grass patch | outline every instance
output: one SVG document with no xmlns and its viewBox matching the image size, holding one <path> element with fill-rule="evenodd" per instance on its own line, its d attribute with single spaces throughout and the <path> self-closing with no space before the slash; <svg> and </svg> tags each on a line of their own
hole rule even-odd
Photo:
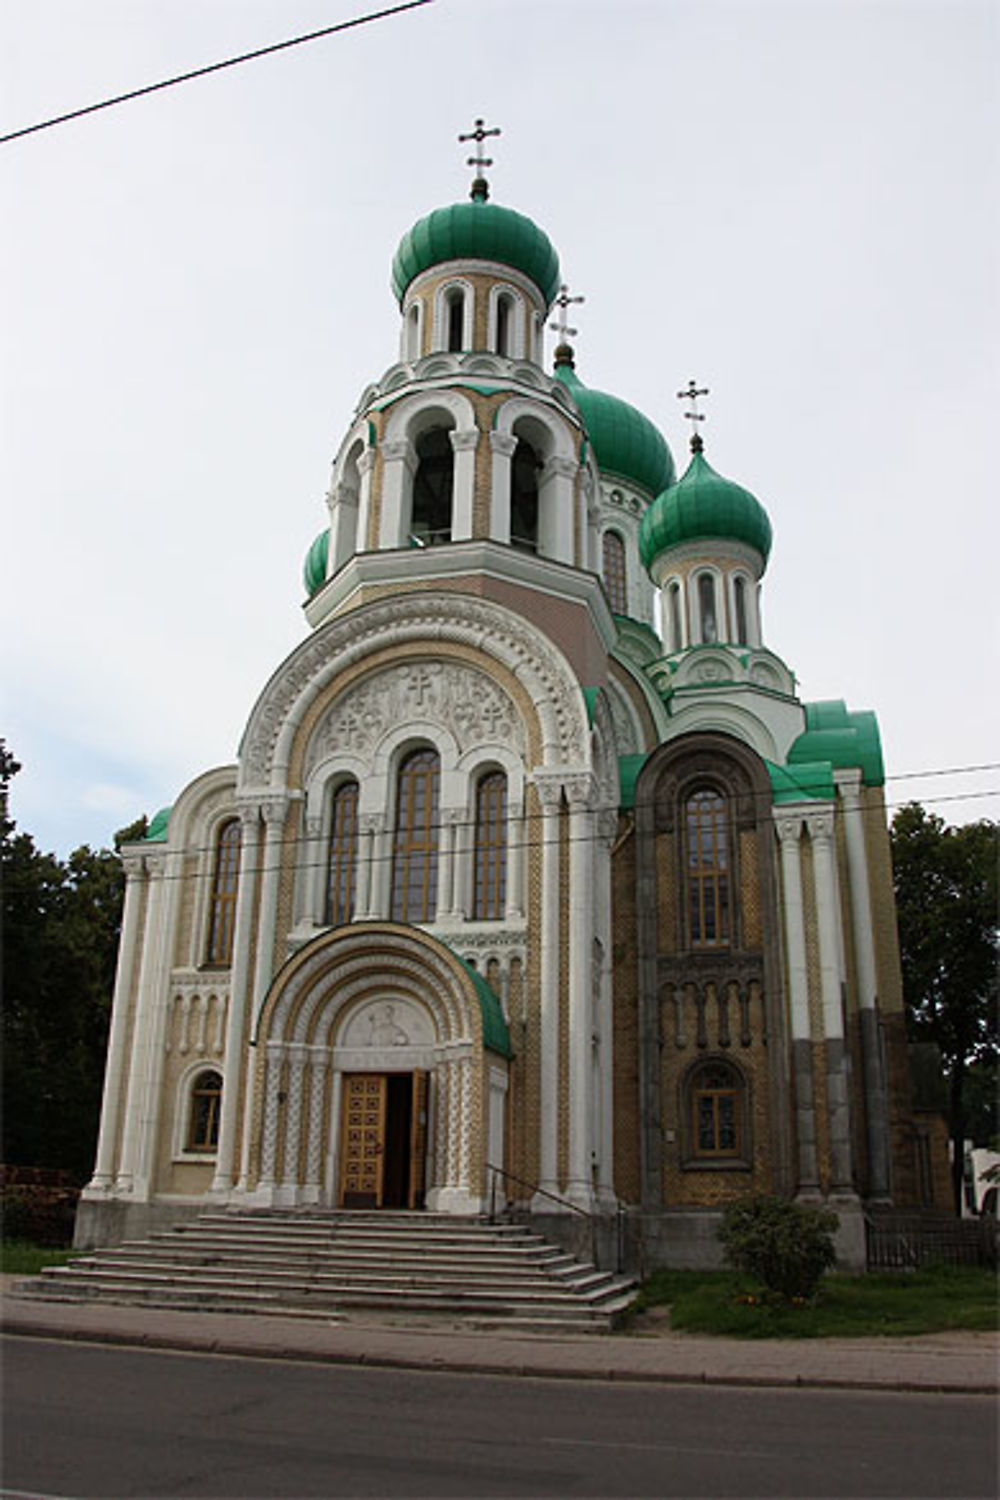
<svg viewBox="0 0 1000 1500">
<path fill-rule="evenodd" d="M 658 1271 L 643 1284 L 635 1325 L 636 1332 L 642 1332 L 642 1311 L 668 1305 L 671 1327 L 681 1331 L 746 1338 L 802 1338 L 910 1335 L 958 1330 L 989 1331 L 998 1327 L 997 1281 L 993 1273 L 984 1269 L 944 1266 L 924 1268 L 914 1273 L 857 1275 L 833 1274 L 824 1277 L 817 1298 L 800 1306 L 770 1300 L 751 1280 L 731 1272 Z"/>
<path fill-rule="evenodd" d="M 63 1264 L 71 1258 L 74 1253 L 70 1248 L 55 1248 L 37 1245 L 27 1241 L 3 1239 L 0 1243 L 0 1272 L 12 1274 L 27 1275 L 37 1274 L 44 1266 Z"/>
</svg>

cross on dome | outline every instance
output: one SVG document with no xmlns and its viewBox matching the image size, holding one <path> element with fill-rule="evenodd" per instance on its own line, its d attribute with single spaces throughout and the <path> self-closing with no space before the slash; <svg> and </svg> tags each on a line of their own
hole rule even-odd
<svg viewBox="0 0 1000 1500">
<path fill-rule="evenodd" d="M 705 415 L 697 410 L 697 402 L 699 397 L 709 394 L 709 388 L 699 388 L 692 376 L 686 389 L 677 392 L 677 399 L 690 401 L 690 409 L 684 412 L 684 417 L 692 423 L 691 447 L 693 452 L 702 452 L 703 443 L 696 424 L 705 420 Z"/>
<path fill-rule="evenodd" d="M 554 307 L 559 309 L 557 320 L 548 326 L 559 335 L 559 341 L 561 345 L 567 344 L 569 338 L 577 336 L 578 330 L 568 325 L 567 318 L 567 309 L 572 304 L 585 302 L 585 297 L 581 295 L 571 296 L 567 283 L 562 283 L 553 303 Z"/>
<path fill-rule="evenodd" d="M 476 168 L 476 176 L 473 183 L 471 197 L 487 197 L 488 191 L 486 180 L 483 174 L 485 169 L 493 165 L 493 159 L 483 155 L 482 145 L 484 140 L 488 137 L 501 135 L 500 127 L 486 128 L 484 118 L 475 118 L 473 131 L 458 135 L 458 142 L 475 141 L 477 148 L 476 154 L 467 158 L 467 165 Z"/>
</svg>

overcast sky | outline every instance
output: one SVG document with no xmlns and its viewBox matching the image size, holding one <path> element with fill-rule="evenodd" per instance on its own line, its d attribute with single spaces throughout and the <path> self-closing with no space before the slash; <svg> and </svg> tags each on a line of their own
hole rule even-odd
<svg viewBox="0 0 1000 1500">
<path fill-rule="evenodd" d="M 480 114 L 503 128 L 491 174 L 494 198 L 532 215 L 550 234 L 572 287 L 588 299 L 574 317 L 580 377 L 633 402 L 662 428 L 682 469 L 688 440 L 676 393 L 692 375 L 711 388 L 704 434 L 711 464 L 753 491 L 769 511 L 776 538 L 764 586 L 765 640 L 796 672 L 804 699 L 835 697 L 878 711 L 890 778 L 999 761 L 996 441 L 998 400 L 998 5 L 986 0 L 438 0 L 425 8 L 235 68 L 2 146 L 0 267 L 5 305 L 1 732 L 24 765 L 12 798 L 18 825 L 61 855 L 169 802 L 201 770 L 231 761 L 255 696 L 303 635 L 301 560 L 323 523 L 329 466 L 362 389 L 395 361 L 399 318 L 387 281 L 397 240 L 420 215 L 466 195 L 469 176 L 456 136 Z M 2 12 L 1 132 L 364 12 L 359 0 L 10 0 Z M 931 804 L 951 821 L 1000 814 L 1000 771 L 888 781 L 889 801 L 993 795 Z"/>
</svg>

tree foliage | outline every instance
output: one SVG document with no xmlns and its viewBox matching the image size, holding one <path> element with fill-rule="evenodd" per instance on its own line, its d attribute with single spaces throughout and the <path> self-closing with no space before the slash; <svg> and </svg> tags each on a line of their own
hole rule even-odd
<svg viewBox="0 0 1000 1500">
<path fill-rule="evenodd" d="M 963 1148 L 971 1120 L 989 1120 L 979 1095 L 995 1076 L 1000 1049 L 998 1031 L 998 860 L 1000 856 L 1000 827 L 987 819 L 954 828 L 916 803 L 900 808 L 892 823 L 891 838 L 904 993 L 909 1034 L 913 1040 L 933 1042 L 939 1049 L 947 1075 L 949 1095 L 949 1127 L 953 1142 L 953 1180 L 956 1208 L 960 1203 Z"/>
<path fill-rule="evenodd" d="M 65 1168 L 85 1177 L 93 1166 L 123 895 L 123 874 L 114 852 L 81 846 L 64 862 L 38 849 L 29 834 L 17 832 L 7 815 L 4 795 L 0 875 L 2 879 L 4 1000 L 2 1160 L 12 1164 Z M 0 740 L 0 777 L 5 788 L 19 767 Z"/>
</svg>

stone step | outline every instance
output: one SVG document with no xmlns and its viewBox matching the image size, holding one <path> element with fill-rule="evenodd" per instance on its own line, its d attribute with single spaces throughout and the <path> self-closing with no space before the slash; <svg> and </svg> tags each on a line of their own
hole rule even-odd
<svg viewBox="0 0 1000 1500">
<path fill-rule="evenodd" d="M 399 1259 L 377 1257 L 331 1256 L 311 1261 L 306 1265 L 278 1256 L 232 1255 L 228 1256 L 160 1254 L 150 1249 L 145 1254 L 138 1250 L 131 1253 L 109 1252 L 102 1257 L 100 1264 L 135 1270 L 143 1267 L 170 1268 L 178 1274 L 187 1274 L 201 1270 L 227 1269 L 234 1273 L 254 1271 L 266 1274 L 271 1271 L 307 1280 L 319 1275 L 337 1275 L 342 1276 L 371 1274 L 409 1278 L 424 1276 L 438 1280 L 461 1280 L 514 1283 L 529 1278 L 555 1284 L 565 1281 L 576 1282 L 594 1272 L 587 1263 L 568 1261 L 555 1265 L 509 1266 L 484 1263 L 473 1266 L 464 1263 L 415 1258 Z"/>
<path fill-rule="evenodd" d="M 122 1255 L 161 1255 L 183 1262 L 251 1256 L 260 1260 L 278 1260 L 308 1268 L 332 1260 L 364 1263 L 376 1261 L 386 1264 L 432 1263 L 452 1267 L 503 1267 L 513 1271 L 538 1267 L 553 1269 L 575 1263 L 572 1257 L 553 1246 L 515 1253 L 488 1247 L 457 1251 L 450 1247 L 345 1243 L 310 1247 L 287 1246 L 273 1240 L 261 1245 L 251 1240 L 219 1240 L 198 1238 L 181 1242 L 165 1240 L 132 1241 L 115 1248 L 115 1253 Z"/>
</svg>

